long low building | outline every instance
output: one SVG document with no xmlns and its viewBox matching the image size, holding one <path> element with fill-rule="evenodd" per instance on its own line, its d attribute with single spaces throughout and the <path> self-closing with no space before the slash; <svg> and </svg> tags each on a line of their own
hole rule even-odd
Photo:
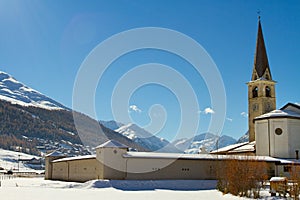
<svg viewBox="0 0 300 200">
<path fill-rule="evenodd" d="M 143 152 L 129 152 L 127 146 L 114 141 L 108 141 L 96 148 L 96 155 L 72 157 L 64 157 L 57 152 L 47 155 L 46 160 L 46 171 L 45 178 L 53 180 L 75 181 L 82 182 L 95 179 L 110 179 L 129 180 L 133 179 L 140 180 L 175 179 L 217 179 L 218 169 L 222 168 L 227 160 L 249 160 L 267 163 L 269 176 L 276 176 L 285 173 L 286 167 L 293 163 L 293 161 L 278 159 L 266 156 L 224 155 L 200 154 L 187 154 L 165 153 Z"/>
</svg>

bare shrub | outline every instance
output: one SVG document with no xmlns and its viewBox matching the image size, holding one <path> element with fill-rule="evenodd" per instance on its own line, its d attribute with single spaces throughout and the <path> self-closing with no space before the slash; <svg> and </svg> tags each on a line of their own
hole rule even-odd
<svg viewBox="0 0 300 200">
<path fill-rule="evenodd" d="M 224 193 L 230 193 L 237 196 L 243 196 L 257 198 L 259 197 L 259 193 L 264 181 L 267 180 L 267 166 L 266 162 L 255 160 L 257 159 L 253 158 L 242 156 L 244 157 L 234 157 L 230 160 L 222 161 L 221 160 L 222 164 L 218 171 L 218 186 L 217 184 L 218 189 Z"/>
<path fill-rule="evenodd" d="M 300 166 L 298 165 L 292 165 L 290 169 L 290 178 L 289 183 L 290 181 L 289 188 L 289 192 L 290 196 L 294 199 L 299 199 L 299 194 L 300 178 Z"/>
</svg>

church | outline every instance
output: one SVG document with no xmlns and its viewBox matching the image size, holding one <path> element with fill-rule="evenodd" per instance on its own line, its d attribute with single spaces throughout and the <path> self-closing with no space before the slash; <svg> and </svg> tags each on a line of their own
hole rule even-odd
<svg viewBox="0 0 300 200">
<path fill-rule="evenodd" d="M 235 159 L 240 160 L 248 160 L 250 156 L 257 161 L 266 162 L 268 167 L 268 176 L 289 175 L 288 167 L 293 164 L 298 164 L 300 144 L 300 105 L 289 103 L 276 111 L 276 99 L 275 86 L 276 82 L 272 78 L 265 45 L 260 18 L 259 19 L 254 64 L 251 79 L 247 84 L 248 88 L 249 142 L 231 145 L 205 154 L 187 154 L 165 153 L 143 152 L 130 152 L 128 147 L 115 141 L 108 141 L 96 148 L 96 155 L 81 156 L 75 157 L 67 157 L 56 151 L 51 153 L 46 156 L 46 162 L 45 179 L 53 180 L 76 181 L 82 182 L 95 179 L 112 179 L 141 180 L 145 179 L 149 180 L 162 179 L 217 179 L 217 171 L 223 161 Z"/>
<path fill-rule="evenodd" d="M 276 81 L 273 80 L 272 77 L 263 35 L 261 23 L 259 18 L 258 25 L 258 29 L 255 54 L 254 63 L 251 79 L 247 84 L 248 86 L 248 108 L 249 142 L 232 145 L 217 150 L 212 152 L 214 154 L 230 155 L 237 154 L 264 156 L 289 159 L 299 159 L 300 139 L 300 105 L 292 103 L 288 103 L 276 111 L 276 98 L 275 87 Z"/>
</svg>

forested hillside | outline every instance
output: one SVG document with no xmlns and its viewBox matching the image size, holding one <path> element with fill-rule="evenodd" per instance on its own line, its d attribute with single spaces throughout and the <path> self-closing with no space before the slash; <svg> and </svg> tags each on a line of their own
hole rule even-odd
<svg viewBox="0 0 300 200">
<path fill-rule="evenodd" d="M 59 143 L 67 141 L 69 145 L 75 144 L 80 145 L 87 145 L 94 147 L 110 139 L 114 139 L 131 147 L 141 150 L 146 150 L 125 137 L 101 125 L 101 130 L 98 129 L 99 123 L 87 116 L 80 113 L 74 113 L 81 119 L 80 130 L 81 135 L 80 136 L 84 138 L 84 143 L 79 136 L 74 123 L 72 111 L 63 109 L 57 110 L 50 110 L 34 107 L 28 107 L 10 103 L 5 101 L 0 101 L 0 148 L 15 150 L 16 147 L 22 147 L 22 151 L 31 151 L 29 153 L 37 154 L 38 152 L 36 146 L 44 146 L 48 143 L 58 144 L 58 147 L 63 146 Z"/>
</svg>

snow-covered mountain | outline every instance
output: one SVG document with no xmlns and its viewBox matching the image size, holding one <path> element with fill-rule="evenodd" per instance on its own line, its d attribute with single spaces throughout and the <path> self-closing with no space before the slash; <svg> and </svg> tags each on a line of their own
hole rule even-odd
<svg viewBox="0 0 300 200">
<path fill-rule="evenodd" d="M 125 136 L 135 142 L 139 144 L 145 148 L 149 149 L 152 151 L 167 152 L 171 152 L 175 153 L 182 152 L 186 153 L 193 154 L 199 153 L 200 149 L 201 149 L 207 152 L 236 143 L 235 139 L 229 136 L 223 135 L 219 137 L 219 136 L 209 133 L 201 134 L 196 136 L 192 138 L 185 138 L 177 140 L 171 143 L 165 139 L 155 136 L 144 129 L 135 124 L 130 123 L 126 125 L 124 125 L 121 123 L 110 120 L 112 121 L 100 121 L 104 126 L 113 130 Z"/>
<path fill-rule="evenodd" d="M 17 104 L 23 106 L 32 106 L 50 110 L 56 109 L 54 110 L 63 109 L 67 109 L 66 107 L 50 98 L 31 88 L 18 81 L 10 75 L 4 72 L 0 71 L 0 99 L 3 100 L 10 102 L 13 104 Z"/>
<path fill-rule="evenodd" d="M 83 114 L 67 108 L 61 104 L 50 98 L 18 81 L 9 74 L 0 71 L 0 148 L 13 150 L 21 146 L 23 147 L 22 151 L 28 148 L 30 153 L 38 155 L 42 151 L 48 151 L 63 147 L 69 155 L 82 155 L 88 153 L 86 146 L 93 148 L 109 140 L 115 140 L 128 146 L 143 151 L 149 150 L 142 147 L 126 137 L 103 126 L 99 132 L 99 122 Z M 74 120 L 74 114 L 79 119 L 80 123 L 79 127 L 75 127 Z"/>
<path fill-rule="evenodd" d="M 173 145 L 177 148 L 189 154 L 194 154 L 198 153 L 202 151 L 203 153 L 212 151 L 213 150 L 230 145 L 236 143 L 236 140 L 233 138 L 225 135 L 219 136 L 209 133 L 202 133 L 204 134 L 196 135 L 195 137 L 188 139 L 183 139 L 172 142 Z"/>
<path fill-rule="evenodd" d="M 135 142 L 146 148 L 152 150 L 150 151 L 167 152 L 182 152 L 179 150 L 170 143 L 165 139 L 158 137 L 157 137 L 140 127 L 135 124 L 130 123 L 126 125 L 124 125 L 115 130 L 117 132 L 125 136 Z"/>
<path fill-rule="evenodd" d="M 115 130 L 123 126 L 125 125 L 119 122 L 113 121 L 115 120 L 106 121 L 100 120 L 99 122 L 106 127 L 112 130 Z"/>
<path fill-rule="evenodd" d="M 249 132 L 247 131 L 243 136 L 238 139 L 237 143 L 249 142 Z"/>
</svg>

